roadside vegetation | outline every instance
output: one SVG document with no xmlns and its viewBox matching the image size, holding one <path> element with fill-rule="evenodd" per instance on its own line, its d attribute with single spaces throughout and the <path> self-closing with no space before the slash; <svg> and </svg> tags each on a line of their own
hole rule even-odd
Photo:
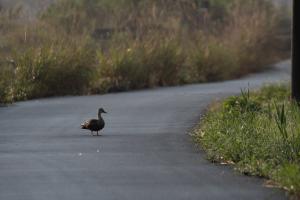
<svg viewBox="0 0 300 200">
<path fill-rule="evenodd" d="M 192 1 L 180 0 L 155 0 L 151 1 L 139 0 L 58 0 L 33 18 L 27 19 L 21 6 L 5 9 L 0 9 L 0 104 L 20 100 L 59 95 L 75 95 L 119 91 L 202 82 L 215 81 L 235 78 L 251 72 L 258 71 L 281 59 L 287 57 L 289 49 L 286 45 L 290 40 L 278 37 L 283 27 L 287 28 L 290 19 L 286 13 L 275 7 L 268 0 L 252 0 L 246 2 L 242 0 L 196 0 Z"/>
<path fill-rule="evenodd" d="M 296 199 L 300 199 L 300 107 L 290 100 L 290 90 L 284 85 L 267 86 L 258 91 L 251 93 L 245 89 L 240 96 L 235 96 L 225 99 L 223 102 L 214 104 L 201 122 L 199 128 L 195 129 L 193 137 L 197 143 L 207 152 L 208 159 L 214 162 L 233 165 L 238 170 L 247 175 L 259 176 L 269 179 L 268 185 L 284 188 Z"/>
</svg>

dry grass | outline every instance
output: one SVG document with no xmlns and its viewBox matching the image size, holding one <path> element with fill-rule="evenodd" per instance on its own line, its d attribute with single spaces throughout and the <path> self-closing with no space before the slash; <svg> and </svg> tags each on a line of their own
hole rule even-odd
<svg viewBox="0 0 300 200">
<path fill-rule="evenodd" d="M 128 0 L 97 0 L 93 1 L 85 0 L 60 0 L 38 16 L 35 20 L 27 21 L 22 18 L 22 9 L 0 10 L 0 41 L 1 75 L 8 68 L 12 67 L 7 60 L 13 60 L 16 68 L 13 81 L 2 81 L 0 87 L 7 88 L 7 82 L 13 83 L 10 87 L 13 92 L 8 99 L 17 100 L 46 96 L 70 94 L 83 94 L 145 88 L 158 86 L 175 85 L 186 83 L 225 80 L 263 69 L 271 63 L 283 57 L 278 49 L 282 42 L 273 36 L 278 28 L 277 23 L 278 13 L 276 9 L 264 1 L 253 0 L 246 3 L 240 0 L 232 0 L 226 1 L 210 0 L 211 4 L 208 10 L 201 8 L 203 1 L 169 0 L 140 1 Z M 8 89 L 1 91 L 1 102 L 7 101 L 6 96 Z M 32 77 L 37 71 L 41 73 L 38 79 Z"/>
</svg>

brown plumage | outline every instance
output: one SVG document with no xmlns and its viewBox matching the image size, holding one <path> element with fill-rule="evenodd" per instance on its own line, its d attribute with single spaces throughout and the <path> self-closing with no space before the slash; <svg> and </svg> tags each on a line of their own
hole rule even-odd
<svg viewBox="0 0 300 200">
<path fill-rule="evenodd" d="M 99 135 L 98 132 L 104 128 L 105 124 L 105 123 L 101 115 L 102 113 L 106 113 L 103 108 L 99 108 L 98 113 L 98 119 L 92 119 L 85 121 L 82 125 L 81 123 L 81 127 L 82 129 L 86 129 L 90 130 L 92 135 L 93 135 L 93 131 L 96 131 L 97 132 L 97 136 Z"/>
</svg>

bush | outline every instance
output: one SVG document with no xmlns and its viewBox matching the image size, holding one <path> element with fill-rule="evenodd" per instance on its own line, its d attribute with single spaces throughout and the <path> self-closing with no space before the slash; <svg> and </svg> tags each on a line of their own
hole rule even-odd
<svg viewBox="0 0 300 200">
<path fill-rule="evenodd" d="M 11 67 L 9 62 L 5 62 L 0 64 L 0 104 L 11 103 L 13 100 L 13 87 L 14 81 L 13 83 L 14 77 L 14 68 L 12 65 Z"/>
<path fill-rule="evenodd" d="M 252 72 L 258 71 L 265 68 L 277 59 L 278 53 L 278 46 L 283 46 L 283 41 L 277 38 L 276 37 L 278 30 L 276 26 L 278 20 L 278 13 L 274 11 L 274 7 L 271 6 L 269 2 L 254 0 L 246 3 L 243 1 L 234 1 L 230 8 L 231 10 L 228 17 L 228 24 L 224 31 L 223 40 L 228 46 L 228 48 L 234 51 L 237 59 L 239 68 L 237 72 L 239 75 L 243 75 Z"/>
<path fill-rule="evenodd" d="M 15 93 L 14 95 L 16 100 L 59 95 L 73 94 L 73 95 L 85 93 L 88 91 L 90 85 L 93 80 L 94 69 L 94 60 L 95 60 L 93 52 L 85 45 L 77 46 L 73 46 L 72 44 L 65 43 L 59 44 L 45 45 L 39 48 L 29 48 L 23 53 L 19 53 L 15 55 L 16 70 Z"/>
<path fill-rule="evenodd" d="M 195 67 L 197 81 L 203 82 L 214 81 L 219 81 L 227 79 L 230 77 L 235 77 L 235 73 L 237 72 L 239 67 L 237 62 L 236 55 L 230 48 L 223 45 L 214 41 L 206 41 L 207 45 L 203 44 L 198 45 L 193 53 L 191 60 L 191 65 Z"/>
<path fill-rule="evenodd" d="M 225 80 L 263 69 L 269 64 L 282 57 L 281 41 L 272 36 L 279 30 L 278 10 L 264 0 L 255 0 L 247 2 L 240 0 L 209 0 L 208 9 L 203 8 L 203 1 L 159 0 L 148 1 L 124 0 L 58 0 L 45 9 L 33 20 L 27 22 L 20 7 L 0 11 L 0 55 L 2 60 L 11 59 L 15 60 L 17 67 L 16 80 L 8 80 L 13 83 L 13 89 L 2 90 L 1 95 L 18 100 L 47 96 L 71 94 L 81 94 L 116 91 L 201 82 Z M 1 87 L 6 89 L 7 81 L 1 81 Z"/>
<path fill-rule="evenodd" d="M 130 48 L 126 49 L 119 49 L 111 49 L 107 54 L 99 53 L 99 72 L 101 81 L 99 85 L 103 88 L 104 92 L 113 91 L 122 91 L 130 89 L 136 89 L 141 88 L 146 86 L 146 72 L 143 71 L 143 67 L 140 58 L 137 54 L 139 54 L 138 50 Z"/>
<path fill-rule="evenodd" d="M 145 45 L 145 50 L 146 54 L 143 58 L 143 63 L 148 71 L 149 73 L 148 83 L 148 87 L 159 86 L 177 85 L 182 79 L 182 68 L 184 67 L 185 59 L 184 55 L 180 47 L 176 41 L 166 39 L 168 40 L 156 41 L 154 40 Z"/>
<path fill-rule="evenodd" d="M 159 42 L 155 41 L 140 43 L 135 42 L 127 48 L 114 48 L 107 53 L 99 53 L 100 66 L 99 64 L 100 77 L 102 77 L 102 84 L 107 85 L 106 91 L 114 91 L 145 88 L 158 86 L 175 85 L 179 83 L 181 75 L 181 69 L 184 64 L 184 57 L 178 45 L 172 40 Z"/>
</svg>

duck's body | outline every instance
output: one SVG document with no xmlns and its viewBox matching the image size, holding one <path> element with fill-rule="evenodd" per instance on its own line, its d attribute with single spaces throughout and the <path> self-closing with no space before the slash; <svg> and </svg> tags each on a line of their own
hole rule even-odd
<svg viewBox="0 0 300 200">
<path fill-rule="evenodd" d="M 85 121 L 82 125 L 82 129 L 87 129 L 93 131 L 99 131 L 104 128 L 105 124 L 104 120 L 102 119 L 96 120 L 98 119 L 90 119 L 92 120 Z"/>
<path fill-rule="evenodd" d="M 101 115 L 101 113 L 106 113 L 101 107 L 98 112 L 98 119 L 92 119 L 85 121 L 82 125 L 81 123 L 81 127 L 82 129 L 86 129 L 90 130 L 92 135 L 93 135 L 93 131 L 96 131 L 97 132 L 97 136 L 99 135 L 98 132 L 104 128 L 105 124 L 105 123 Z"/>
</svg>

